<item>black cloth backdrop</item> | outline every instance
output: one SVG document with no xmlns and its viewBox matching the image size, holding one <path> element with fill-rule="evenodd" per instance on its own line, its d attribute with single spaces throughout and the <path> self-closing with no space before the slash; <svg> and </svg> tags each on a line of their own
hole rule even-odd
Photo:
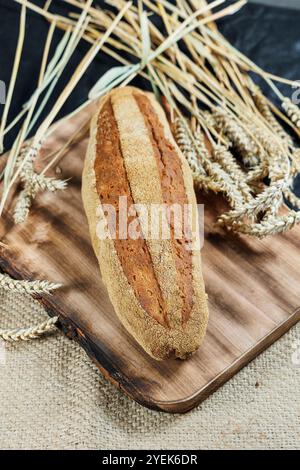
<svg viewBox="0 0 300 470">
<path fill-rule="evenodd" d="M 300 79 L 300 36 L 299 32 L 300 16 L 300 11 L 260 6 L 256 4 L 248 4 L 237 14 L 224 18 L 218 23 L 221 31 L 236 47 L 246 54 L 260 66 L 273 73 L 294 80 Z M 30 97 L 36 86 L 40 63 L 48 28 L 47 21 L 34 12 L 28 10 L 24 51 L 9 116 L 9 121 L 19 112 L 23 103 Z M 13 0 L 0 0 L 0 79 L 8 85 L 12 68 L 14 53 L 18 36 L 20 5 Z M 118 63 L 102 53 L 91 65 L 64 106 L 58 117 L 67 114 L 86 99 L 89 90 L 106 70 Z M 79 45 L 58 84 L 57 88 L 43 114 L 45 116 L 82 56 L 89 46 L 83 41 Z M 62 0 L 53 0 L 50 11 L 67 12 L 68 8 Z M 15 131 L 10 133 L 5 142 L 6 150 L 11 146 L 15 135 Z M 144 87 L 150 86 L 140 79 L 135 79 L 134 84 Z M 279 85 L 280 89 L 290 96 L 292 91 L 289 87 Z M 54 45 L 58 42 L 62 33 L 58 30 L 55 36 Z M 275 99 L 271 91 L 262 84 L 269 97 Z M 42 7 L 46 0 L 31 0 Z M 94 0 L 94 4 L 103 6 L 106 2 Z M 0 114 L 3 110 L 3 105 L 0 105 Z"/>
</svg>

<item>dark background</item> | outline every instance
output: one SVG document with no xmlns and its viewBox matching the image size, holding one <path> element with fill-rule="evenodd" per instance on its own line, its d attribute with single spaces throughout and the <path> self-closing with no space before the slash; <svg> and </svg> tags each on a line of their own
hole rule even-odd
<svg viewBox="0 0 300 470">
<path fill-rule="evenodd" d="M 266 70 L 293 80 L 300 79 L 300 11 L 295 10 L 263 6 L 256 4 L 248 4 L 238 13 L 222 20 L 218 23 L 221 31 L 233 44 Z M 22 105 L 30 96 L 36 87 L 40 63 L 47 33 L 48 23 L 38 15 L 28 10 L 27 15 L 25 45 L 8 122 L 20 111 Z M 11 0 L 0 0 L 0 79 L 8 85 L 12 68 L 14 53 L 18 36 L 20 5 Z M 85 75 L 81 80 L 61 111 L 59 117 L 69 112 L 85 100 L 90 89 L 103 73 L 110 67 L 116 64 L 112 59 L 101 53 L 90 67 Z M 74 68 L 88 47 L 83 41 L 78 47 L 60 81 L 49 105 L 45 110 L 45 115 L 63 88 Z M 61 0 L 53 0 L 50 11 L 67 12 L 70 7 Z M 5 142 L 6 149 L 11 147 L 16 132 L 11 132 Z M 290 97 L 291 89 L 279 84 L 279 88 Z M 53 44 L 57 43 L 62 33 L 58 30 Z M 42 7 L 44 0 L 31 0 Z M 273 99 L 275 98 L 267 87 L 265 92 Z M 134 84 L 146 86 L 139 78 Z M 104 1 L 94 0 L 94 4 L 104 5 Z M 0 105 L 0 114 L 3 110 L 3 105 Z"/>
</svg>

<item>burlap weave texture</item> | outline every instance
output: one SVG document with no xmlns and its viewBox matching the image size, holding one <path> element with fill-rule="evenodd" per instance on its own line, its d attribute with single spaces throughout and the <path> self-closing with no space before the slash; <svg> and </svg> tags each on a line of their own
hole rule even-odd
<svg viewBox="0 0 300 470">
<path fill-rule="evenodd" d="M 0 449 L 104 449 L 153 448 L 157 449 L 230 448 L 285 448 L 294 449 L 300 446 L 300 325 L 298 325 L 197 408 L 186 415 L 170 415 L 150 411 L 134 403 L 105 381 L 86 355 L 77 344 L 69 340 L 59 333 L 49 338 L 26 343 L 10 344 L 0 351 Z M 0 292 L 0 324 L 1 328 L 28 325 L 45 318 L 45 313 L 40 305 L 29 297 Z"/>
</svg>

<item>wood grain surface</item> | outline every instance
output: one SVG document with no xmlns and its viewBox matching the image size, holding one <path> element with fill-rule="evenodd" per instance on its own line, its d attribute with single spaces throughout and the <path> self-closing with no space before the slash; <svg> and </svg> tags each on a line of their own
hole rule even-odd
<svg viewBox="0 0 300 470">
<path fill-rule="evenodd" d="M 38 196 L 26 223 L 19 226 L 12 224 L 11 206 L 0 223 L 0 239 L 6 246 L 0 245 L 0 268 L 17 279 L 43 278 L 63 284 L 63 288 L 52 295 L 38 298 L 50 315 L 59 315 L 61 328 L 70 337 L 79 342 L 107 378 L 132 398 L 143 405 L 153 409 L 171 412 L 184 412 L 190 410 L 226 381 L 241 368 L 277 339 L 300 319 L 300 226 L 285 235 L 268 238 L 261 241 L 229 234 L 215 228 L 213 222 L 224 204 L 220 198 L 198 195 L 199 202 L 205 203 L 205 239 L 202 256 L 205 283 L 209 298 L 210 317 L 208 331 L 204 342 L 197 353 L 187 361 L 173 360 L 157 362 L 149 357 L 129 335 L 117 319 L 100 276 L 98 266 L 90 242 L 87 223 L 81 201 L 81 175 L 87 142 L 87 137 L 70 148 L 56 170 L 61 178 L 70 178 L 68 189 L 57 194 L 43 193 Z M 61 147 L 76 130 L 94 112 L 90 107 L 66 124 L 59 126 L 46 143 L 43 159 L 48 152 Z"/>
</svg>

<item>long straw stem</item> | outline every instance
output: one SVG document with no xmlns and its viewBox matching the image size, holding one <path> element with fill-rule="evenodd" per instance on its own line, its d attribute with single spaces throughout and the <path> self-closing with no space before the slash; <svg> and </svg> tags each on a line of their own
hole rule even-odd
<svg viewBox="0 0 300 470">
<path fill-rule="evenodd" d="M 26 5 L 22 4 L 20 16 L 19 33 L 18 41 L 15 56 L 11 77 L 4 108 L 0 126 L 0 154 L 4 153 L 3 152 L 3 134 L 5 127 L 8 115 L 13 94 L 15 85 L 20 63 L 23 47 L 25 35 L 26 13 Z"/>
</svg>

